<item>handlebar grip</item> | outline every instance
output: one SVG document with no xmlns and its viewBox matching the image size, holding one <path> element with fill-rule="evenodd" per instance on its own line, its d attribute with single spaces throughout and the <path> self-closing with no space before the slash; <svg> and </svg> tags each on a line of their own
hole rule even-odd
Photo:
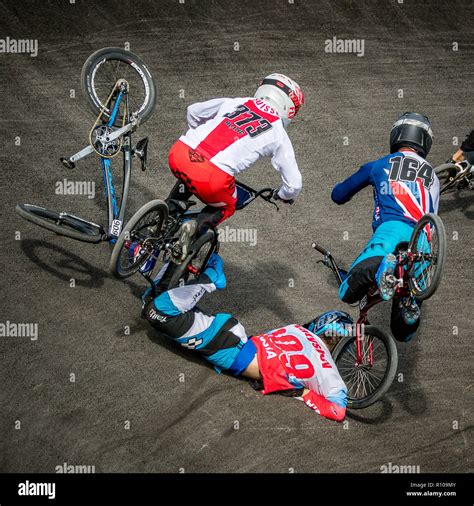
<svg viewBox="0 0 474 506">
<path fill-rule="evenodd" d="M 316 243 L 314 242 L 313 241 L 312 246 L 313 248 L 319 252 L 324 255 L 328 255 L 329 253 L 329 251 L 324 248 Z"/>
</svg>

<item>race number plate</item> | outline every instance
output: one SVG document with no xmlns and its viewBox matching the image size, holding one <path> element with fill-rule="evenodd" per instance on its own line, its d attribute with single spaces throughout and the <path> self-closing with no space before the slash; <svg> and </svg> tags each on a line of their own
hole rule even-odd
<svg viewBox="0 0 474 506">
<path fill-rule="evenodd" d="M 111 225 L 110 230 L 110 235 L 117 237 L 120 235 L 122 227 L 122 221 L 117 219 L 114 219 Z"/>
</svg>

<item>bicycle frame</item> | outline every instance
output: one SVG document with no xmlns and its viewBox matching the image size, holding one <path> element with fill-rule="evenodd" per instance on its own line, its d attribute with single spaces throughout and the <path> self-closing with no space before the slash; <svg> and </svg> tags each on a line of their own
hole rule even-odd
<svg viewBox="0 0 474 506">
<path fill-rule="evenodd" d="M 466 159 L 461 161 L 455 162 L 452 163 L 452 168 L 455 168 L 457 172 L 451 179 L 444 184 L 439 193 L 443 193 L 452 188 L 457 184 L 461 183 L 462 180 L 466 180 L 466 182 L 469 188 L 472 189 L 473 185 L 471 181 L 472 177 L 471 172 L 472 166 Z M 450 165 L 451 162 L 447 162 L 449 163 L 445 165 Z"/>
<path fill-rule="evenodd" d="M 100 166 L 102 171 L 104 188 L 107 201 L 107 223 L 106 232 L 101 240 L 115 243 L 123 228 L 130 183 L 132 166 L 132 156 L 136 153 L 140 158 L 142 162 L 142 170 L 145 170 L 146 164 L 146 152 L 148 137 L 140 140 L 135 149 L 132 148 L 132 132 L 135 131 L 138 125 L 138 118 L 134 117 L 130 117 L 128 105 L 128 91 L 121 89 L 117 96 L 109 120 L 104 124 L 111 129 L 116 120 L 120 105 L 124 99 L 127 104 L 126 124 L 122 127 L 112 132 L 109 136 L 109 143 L 122 137 L 122 143 L 120 149 L 123 153 L 123 178 L 122 189 L 120 199 L 120 206 L 118 203 L 111 167 L 111 157 L 104 156 L 100 156 Z M 68 158 L 61 158 L 62 163 L 68 168 L 73 169 L 77 161 L 86 157 L 95 152 L 96 152 L 91 143 L 90 145 Z M 138 144 L 143 144 L 142 151 L 138 150 Z"/>
<path fill-rule="evenodd" d="M 236 206 L 236 210 L 242 210 L 259 197 L 260 197 L 274 205 L 279 211 L 279 208 L 277 204 L 271 200 L 271 195 L 273 191 L 271 188 L 264 188 L 257 191 L 245 184 L 237 180 L 236 183 L 237 192 L 241 191 L 240 198 Z M 161 251 L 163 247 L 163 240 L 166 240 L 170 238 L 168 235 L 165 239 L 159 241 L 160 244 L 156 245 L 155 246 L 152 253 L 148 259 L 139 270 L 138 272 L 150 281 L 148 277 L 149 273 L 153 270 L 159 257 Z M 188 210 L 181 214 L 181 221 L 178 217 L 177 224 L 185 220 L 196 218 L 201 213 L 202 209 L 191 210 L 193 211 Z M 213 229 L 216 237 L 214 251 L 218 251 L 219 245 L 217 230 Z M 193 274 L 198 274 L 197 270 L 192 266 L 189 266 L 189 271 Z M 171 235 L 174 233 L 175 229 L 173 228 Z"/>
<path fill-rule="evenodd" d="M 364 362 L 364 357 L 372 367 L 373 363 L 373 342 L 371 338 L 368 342 L 368 352 L 366 357 L 363 348 L 364 326 L 369 324 L 368 315 L 369 310 L 384 300 L 380 296 L 377 288 L 373 287 L 367 293 L 358 303 L 359 315 L 355 324 L 356 340 L 356 347 L 355 366 L 361 366 Z M 404 267 L 409 264 L 412 259 L 412 255 L 410 251 L 397 253 L 397 264 L 395 272 L 395 276 L 397 280 L 396 295 L 403 296 L 407 294 L 406 283 L 407 270 Z M 341 274 L 341 269 L 330 252 L 313 242 L 312 247 L 325 256 L 321 262 L 333 271 L 339 287 L 343 281 Z"/>
</svg>

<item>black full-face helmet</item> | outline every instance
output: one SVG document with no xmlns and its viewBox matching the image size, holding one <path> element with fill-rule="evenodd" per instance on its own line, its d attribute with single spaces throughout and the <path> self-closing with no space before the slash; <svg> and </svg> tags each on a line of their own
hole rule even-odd
<svg viewBox="0 0 474 506">
<path fill-rule="evenodd" d="M 393 124 L 390 134 L 390 145 L 391 153 L 394 153 L 404 146 L 413 148 L 419 155 L 425 158 L 428 154 L 432 146 L 433 136 L 432 128 L 430 120 L 425 116 L 418 113 L 410 112 L 406 112 Z"/>
</svg>

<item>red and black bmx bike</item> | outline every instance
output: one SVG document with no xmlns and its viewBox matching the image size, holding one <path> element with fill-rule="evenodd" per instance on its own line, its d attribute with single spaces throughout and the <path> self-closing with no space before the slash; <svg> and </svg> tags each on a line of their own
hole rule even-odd
<svg viewBox="0 0 474 506">
<path fill-rule="evenodd" d="M 348 389 L 348 407 L 355 409 L 366 408 L 381 398 L 391 386 L 397 370 L 398 356 L 395 342 L 390 334 L 378 327 L 369 324 L 368 311 L 383 300 L 378 293 L 378 288 L 374 285 L 358 303 L 359 315 L 356 322 L 335 347 L 332 354 L 342 378 Z M 446 252 L 446 232 L 442 221 L 436 214 L 425 214 L 414 227 L 409 243 L 400 243 L 394 253 L 397 259 L 397 265 L 394 273 L 389 280 L 396 289 L 396 297 L 404 297 L 413 296 L 418 301 L 426 300 L 434 294 L 440 283 Z M 311 246 L 323 255 L 323 260 L 319 261 L 331 269 L 340 285 L 347 274 L 338 264 L 330 252 L 314 242 Z"/>
</svg>

